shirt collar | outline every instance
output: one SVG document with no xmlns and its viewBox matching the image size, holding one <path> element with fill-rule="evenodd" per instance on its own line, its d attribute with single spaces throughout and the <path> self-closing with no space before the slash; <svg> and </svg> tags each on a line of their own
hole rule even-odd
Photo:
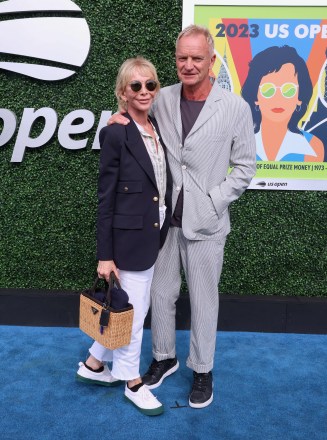
<svg viewBox="0 0 327 440">
<path fill-rule="evenodd" d="M 142 136 L 153 138 L 152 137 L 149 133 L 147 133 L 143 127 L 134 120 L 133 120 L 135 124 L 140 132 Z M 151 121 L 149 121 L 151 124 L 155 134 L 156 138 L 156 140 L 159 140 L 159 137 L 154 126 Z"/>
</svg>

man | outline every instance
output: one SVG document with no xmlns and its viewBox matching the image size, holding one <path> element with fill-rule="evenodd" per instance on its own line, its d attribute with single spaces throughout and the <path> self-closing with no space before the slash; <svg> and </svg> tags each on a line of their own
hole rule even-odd
<svg viewBox="0 0 327 440">
<path fill-rule="evenodd" d="M 153 107 L 153 113 L 158 122 L 161 134 L 168 151 L 168 158 L 173 178 L 173 217 L 167 238 L 156 263 L 151 293 L 153 360 L 142 381 L 151 389 L 158 387 L 166 377 L 175 372 L 179 365 L 176 355 L 175 340 L 175 324 L 176 302 L 180 293 L 181 277 L 181 267 L 183 267 L 190 296 L 191 312 L 190 347 L 187 366 L 193 370 L 194 382 L 189 398 L 189 405 L 194 408 L 207 407 L 213 400 L 212 370 L 214 359 L 218 314 L 218 285 L 223 262 L 223 253 L 226 237 L 230 230 L 229 205 L 245 191 L 255 173 L 255 144 L 252 118 L 249 106 L 241 97 L 220 88 L 217 82 L 210 82 L 209 74 L 215 61 L 213 38 L 206 28 L 190 25 L 178 35 L 176 46 L 176 63 L 178 76 L 181 83 L 162 89 Z"/>
</svg>

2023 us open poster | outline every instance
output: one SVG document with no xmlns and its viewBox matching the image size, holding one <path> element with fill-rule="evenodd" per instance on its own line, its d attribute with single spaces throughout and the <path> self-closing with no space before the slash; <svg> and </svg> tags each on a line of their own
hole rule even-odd
<svg viewBox="0 0 327 440">
<path fill-rule="evenodd" d="M 208 27 L 213 35 L 217 57 L 212 74 L 222 87 L 241 95 L 250 105 L 253 117 L 257 154 L 257 173 L 251 184 L 250 189 L 319 190 L 327 190 L 327 7 L 289 6 L 244 6 L 200 5 L 194 4 L 194 22 Z"/>
</svg>

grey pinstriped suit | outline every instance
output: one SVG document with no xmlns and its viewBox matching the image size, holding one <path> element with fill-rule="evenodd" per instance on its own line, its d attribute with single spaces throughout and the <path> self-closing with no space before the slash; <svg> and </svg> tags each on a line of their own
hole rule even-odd
<svg viewBox="0 0 327 440">
<path fill-rule="evenodd" d="M 251 112 L 247 103 L 240 97 L 222 89 L 215 83 L 193 127 L 182 145 L 182 125 L 180 109 L 181 83 L 162 89 L 153 107 L 153 113 L 158 123 L 164 143 L 167 147 L 168 159 L 173 179 L 173 193 L 172 206 L 174 210 L 180 189 L 183 187 L 184 197 L 182 229 L 171 227 L 165 244 L 160 252 L 155 268 L 155 274 L 152 286 L 152 325 L 153 355 L 158 361 L 175 357 L 175 303 L 179 295 L 180 287 L 180 263 L 184 267 L 191 303 L 191 331 L 190 352 L 187 362 L 188 366 L 199 373 L 211 371 L 213 363 L 218 314 L 218 284 L 223 261 L 223 250 L 226 237 L 230 230 L 229 204 L 240 196 L 248 186 L 256 170 L 255 164 L 256 150 Z M 228 175 L 228 167 L 232 167 L 232 171 Z"/>
</svg>

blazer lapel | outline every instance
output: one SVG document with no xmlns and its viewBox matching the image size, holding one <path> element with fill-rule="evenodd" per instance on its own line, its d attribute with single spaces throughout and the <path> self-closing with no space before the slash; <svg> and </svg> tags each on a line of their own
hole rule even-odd
<svg viewBox="0 0 327 440">
<path fill-rule="evenodd" d="M 183 84 L 179 83 L 176 91 L 174 88 L 174 92 L 170 99 L 171 109 L 171 117 L 172 123 L 174 127 L 178 141 L 173 143 L 172 145 L 166 145 L 167 149 L 172 154 L 178 162 L 181 158 L 181 149 L 179 146 L 182 141 L 182 124 L 180 104 L 181 98 L 181 88 Z"/>
<path fill-rule="evenodd" d="M 137 127 L 132 119 L 128 113 L 123 116 L 126 116 L 131 121 L 126 127 L 127 139 L 125 143 L 130 152 L 141 166 L 152 182 L 156 189 L 157 185 L 154 172 L 152 163 L 140 133 Z"/>
<path fill-rule="evenodd" d="M 180 108 L 181 94 L 181 89 L 182 85 L 180 82 L 179 85 L 177 92 L 171 97 L 171 115 L 173 124 L 179 137 L 180 141 L 182 140 L 182 127 L 181 112 Z"/>
<path fill-rule="evenodd" d="M 216 80 L 213 85 L 212 89 L 200 113 L 191 130 L 188 135 L 189 136 L 191 135 L 200 128 L 201 128 L 204 123 L 215 113 L 218 103 L 222 98 L 222 94 L 221 89 Z"/>
</svg>

